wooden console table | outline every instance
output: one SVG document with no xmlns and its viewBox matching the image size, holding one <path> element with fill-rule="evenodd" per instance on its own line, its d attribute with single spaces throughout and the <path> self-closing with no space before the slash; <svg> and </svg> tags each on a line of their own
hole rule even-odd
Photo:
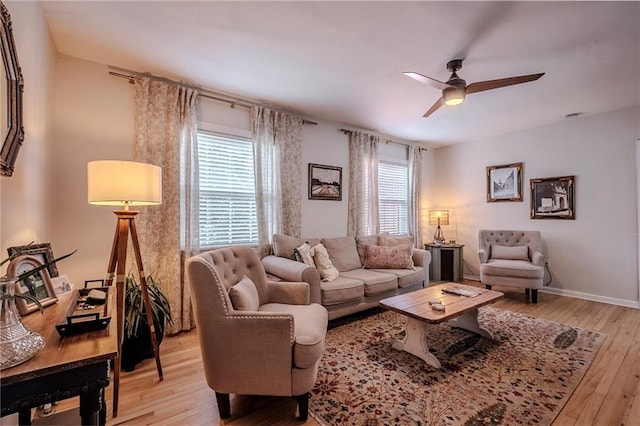
<svg viewBox="0 0 640 426">
<path fill-rule="evenodd" d="M 116 358 L 118 348 L 116 328 L 113 320 L 106 329 L 64 337 L 60 336 L 54 326 L 65 316 L 72 301 L 73 291 L 60 296 L 59 302 L 52 306 L 45 308 L 43 314 L 36 312 L 22 318 L 26 325 L 43 336 L 45 340 L 45 346 L 32 358 L 26 362 L 0 372 L 1 416 L 19 412 L 19 425 L 31 425 L 31 408 L 48 403 L 77 396 L 80 397 L 80 417 L 83 425 L 104 425 L 106 421 L 106 405 L 104 399 L 104 388 L 109 385 L 110 361 Z M 113 307 L 115 291 L 109 293 L 108 303 Z"/>
</svg>

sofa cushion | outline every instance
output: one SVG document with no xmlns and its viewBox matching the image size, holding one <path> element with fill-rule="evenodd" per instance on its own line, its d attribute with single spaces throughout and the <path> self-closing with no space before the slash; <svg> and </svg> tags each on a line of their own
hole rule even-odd
<svg viewBox="0 0 640 426">
<path fill-rule="evenodd" d="M 378 245 L 385 246 L 394 246 L 403 245 L 407 244 L 411 246 L 413 245 L 413 237 L 409 235 L 407 236 L 392 236 L 382 234 L 378 236 Z"/>
<path fill-rule="evenodd" d="M 536 266 L 529 262 L 520 260 L 490 259 L 488 263 L 481 264 L 480 267 L 482 274 L 515 278 L 538 279 L 544 277 L 544 268 L 541 266 Z"/>
<path fill-rule="evenodd" d="M 372 235 L 370 236 L 356 237 L 356 244 L 358 253 L 360 260 L 360 267 L 364 266 L 365 256 L 365 245 L 378 245 L 378 235 Z"/>
<path fill-rule="evenodd" d="M 415 270 L 405 269 L 390 269 L 374 270 L 378 271 L 396 275 L 398 279 L 398 287 L 402 288 L 425 281 L 425 271 L 423 267 L 419 266 L 415 266 Z"/>
<path fill-rule="evenodd" d="M 246 276 L 244 276 L 241 280 L 229 289 L 229 295 L 234 309 L 242 311 L 257 311 L 259 307 L 259 297 L 255 285 L 251 279 Z"/>
<path fill-rule="evenodd" d="M 326 249 L 322 243 L 320 243 L 313 247 L 314 253 L 314 260 L 316 267 L 320 273 L 323 281 L 333 281 L 338 278 L 339 272 L 334 266 L 328 254 Z"/>
<path fill-rule="evenodd" d="M 360 280 L 364 282 L 364 291 L 366 296 L 375 295 L 397 289 L 398 285 L 398 277 L 394 274 L 385 272 L 359 268 L 351 271 L 342 272 L 341 275 L 343 277 Z"/>
<path fill-rule="evenodd" d="M 326 248 L 333 265 L 341 272 L 356 269 L 361 267 L 360 258 L 359 259 L 355 238 L 350 236 L 345 237 L 335 238 L 323 238 L 322 243 Z"/>
<path fill-rule="evenodd" d="M 414 266 L 412 256 L 412 249 L 409 244 L 389 247 L 385 246 L 365 246 L 365 258 L 364 269 L 414 269 Z"/>
<path fill-rule="evenodd" d="M 321 304 L 326 306 L 361 300 L 364 296 L 364 285 L 363 281 L 340 276 L 335 281 L 329 282 L 321 282 Z"/>
<path fill-rule="evenodd" d="M 502 245 L 492 244 L 491 249 L 490 258 L 495 259 L 518 260 L 522 260 L 529 261 L 528 252 L 528 245 L 518 246 L 506 246 Z"/>
<path fill-rule="evenodd" d="M 321 358 L 324 348 L 324 342 L 328 317 L 326 309 L 319 304 L 303 305 L 294 305 L 274 303 L 269 303 L 261 306 L 259 310 L 262 312 L 267 312 L 291 314 L 294 318 L 294 336 L 295 342 L 293 351 L 294 355 L 294 363 L 296 368 L 310 368 Z"/>
<path fill-rule="evenodd" d="M 272 249 L 275 256 L 287 258 L 294 260 L 296 260 L 294 250 L 299 246 L 306 242 L 312 247 L 321 241 L 317 238 L 301 238 L 293 237 L 281 234 L 273 234 Z"/>
</svg>

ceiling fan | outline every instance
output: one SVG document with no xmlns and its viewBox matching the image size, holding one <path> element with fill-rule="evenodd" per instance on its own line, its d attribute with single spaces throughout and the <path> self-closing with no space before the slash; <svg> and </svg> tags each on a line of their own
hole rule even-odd
<svg viewBox="0 0 640 426">
<path fill-rule="evenodd" d="M 442 90 L 442 97 L 435 102 L 431 107 L 422 117 L 428 117 L 444 104 L 451 106 L 458 105 L 464 102 L 466 95 L 484 91 L 537 80 L 546 73 L 542 73 L 490 80 L 472 83 L 467 85 L 465 80 L 459 77 L 457 73 L 462 67 L 463 59 L 455 59 L 447 62 L 447 69 L 452 73 L 449 79 L 445 82 L 434 79 L 415 72 L 404 72 L 403 74 L 416 80 Z"/>
</svg>

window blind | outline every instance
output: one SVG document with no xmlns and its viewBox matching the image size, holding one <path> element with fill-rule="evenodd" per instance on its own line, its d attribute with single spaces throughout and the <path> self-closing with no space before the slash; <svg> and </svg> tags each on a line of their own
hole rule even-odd
<svg viewBox="0 0 640 426">
<path fill-rule="evenodd" d="M 400 164 L 383 161 L 379 161 L 378 166 L 378 185 L 379 227 L 381 233 L 388 233 L 394 235 L 408 234 L 408 169 L 407 165 Z"/>
<path fill-rule="evenodd" d="M 258 238 L 256 211 L 254 166 L 253 159 L 253 142 L 245 140 L 218 136 L 199 131 L 198 139 L 200 202 L 200 247 L 210 247 L 246 244 L 257 244 Z"/>
</svg>

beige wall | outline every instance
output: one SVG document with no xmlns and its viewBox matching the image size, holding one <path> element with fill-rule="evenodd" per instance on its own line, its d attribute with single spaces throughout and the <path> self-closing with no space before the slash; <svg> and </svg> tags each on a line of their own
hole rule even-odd
<svg viewBox="0 0 640 426">
<path fill-rule="evenodd" d="M 51 241 L 54 205 L 60 195 L 54 186 L 51 178 L 53 174 L 55 90 L 56 69 L 55 62 L 56 53 L 46 25 L 40 4 L 33 2 L 5 2 L 11 15 L 19 62 L 22 68 L 24 80 L 24 105 L 23 109 L 25 136 L 23 145 L 18 155 L 13 176 L 0 178 L 0 251 L 5 254 L 7 247 L 26 244 L 31 241 L 44 242 Z M 0 252 L 0 258 L 5 257 Z"/>
<path fill-rule="evenodd" d="M 453 218 L 452 225 L 443 228 L 446 236 L 451 235 L 465 245 L 464 258 L 468 270 L 478 272 L 477 235 L 479 228 L 540 230 L 544 240 L 545 254 L 550 258 L 553 281 L 549 290 L 564 294 L 638 307 L 637 190 L 636 186 L 635 141 L 640 136 L 638 127 L 640 108 L 636 107 L 604 114 L 587 115 L 538 128 L 510 134 L 471 144 L 463 144 L 436 150 L 436 199 L 439 206 L 451 209 Z M 575 203 L 576 220 L 532 220 L 529 215 L 530 201 L 529 178 L 576 175 Z M 524 202 L 486 203 L 485 166 L 514 163 L 524 162 Z"/>
</svg>

